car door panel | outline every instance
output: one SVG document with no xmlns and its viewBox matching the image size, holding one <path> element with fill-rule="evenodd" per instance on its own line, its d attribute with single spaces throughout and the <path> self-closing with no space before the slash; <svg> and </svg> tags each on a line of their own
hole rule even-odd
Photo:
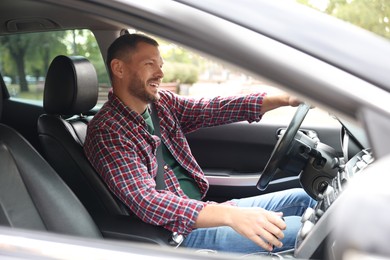
<svg viewBox="0 0 390 260">
<path fill-rule="evenodd" d="M 272 181 L 266 190 L 262 192 L 255 187 L 260 174 L 266 165 L 271 154 L 277 142 L 281 130 L 286 129 L 286 125 L 270 123 L 253 123 L 241 122 L 232 124 L 203 129 L 197 131 L 188 135 L 187 138 L 193 154 L 204 171 L 210 183 L 210 189 L 208 193 L 208 199 L 222 201 L 227 199 L 251 196 L 300 186 L 299 180 L 298 176 L 289 176 L 279 170 L 276 175 L 274 181 Z M 342 151 L 340 143 L 340 134 L 341 128 L 338 126 L 303 125 L 301 130 L 305 132 L 310 131 L 315 132 L 322 142 L 335 148 L 338 154 L 341 155 Z"/>
<path fill-rule="evenodd" d="M 260 124 L 237 123 L 226 125 L 203 129 L 197 131 L 187 136 L 192 150 L 196 155 L 197 162 L 206 169 L 228 169 L 234 172 L 243 173 L 250 173 L 258 171 L 264 167 L 269 155 L 276 143 L 275 127 L 270 125 L 263 125 L 259 130 Z M 262 149 L 259 149 L 260 145 Z"/>
</svg>

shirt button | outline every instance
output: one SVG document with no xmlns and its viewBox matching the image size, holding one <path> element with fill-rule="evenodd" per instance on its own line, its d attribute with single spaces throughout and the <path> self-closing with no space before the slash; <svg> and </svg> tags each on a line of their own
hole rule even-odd
<svg viewBox="0 0 390 260">
<path fill-rule="evenodd" d="M 168 169 L 168 166 L 166 165 L 165 164 L 163 168 L 166 170 Z"/>
</svg>

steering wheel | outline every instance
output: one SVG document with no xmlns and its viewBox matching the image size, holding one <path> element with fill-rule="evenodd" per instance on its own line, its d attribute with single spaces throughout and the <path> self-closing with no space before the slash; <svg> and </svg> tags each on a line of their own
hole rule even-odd
<svg viewBox="0 0 390 260">
<path fill-rule="evenodd" d="M 271 181 L 280 165 L 281 161 L 288 151 L 289 150 L 293 140 L 299 129 L 304 119 L 310 108 L 310 106 L 302 102 L 298 107 L 290 123 L 282 137 L 280 137 L 261 175 L 257 184 L 257 188 L 262 191 L 266 189 L 270 181 Z"/>
</svg>

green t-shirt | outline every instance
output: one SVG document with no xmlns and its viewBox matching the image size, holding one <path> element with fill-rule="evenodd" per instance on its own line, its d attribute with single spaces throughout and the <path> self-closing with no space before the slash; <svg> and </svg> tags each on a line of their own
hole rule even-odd
<svg viewBox="0 0 390 260">
<path fill-rule="evenodd" d="M 176 160 L 163 142 L 161 141 L 163 158 L 166 164 L 172 169 L 178 180 L 181 188 L 183 191 L 189 198 L 199 200 L 201 199 L 201 193 L 199 188 L 194 179 L 190 177 L 188 173 Z M 149 133 L 154 134 L 154 128 L 152 119 L 149 113 L 148 108 L 142 115 L 144 119 L 147 124 L 148 130 Z"/>
</svg>

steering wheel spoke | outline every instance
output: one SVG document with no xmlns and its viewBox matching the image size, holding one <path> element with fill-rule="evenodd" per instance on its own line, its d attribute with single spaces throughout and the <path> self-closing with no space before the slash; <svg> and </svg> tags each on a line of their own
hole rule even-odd
<svg viewBox="0 0 390 260">
<path fill-rule="evenodd" d="M 263 171 L 260 176 L 259 180 L 257 184 L 257 188 L 262 191 L 266 189 L 276 173 L 281 164 L 282 161 L 287 152 L 290 148 L 297 133 L 300 127 L 310 108 L 309 104 L 302 103 L 298 107 L 289 125 L 283 135 L 279 139 Z"/>
</svg>

